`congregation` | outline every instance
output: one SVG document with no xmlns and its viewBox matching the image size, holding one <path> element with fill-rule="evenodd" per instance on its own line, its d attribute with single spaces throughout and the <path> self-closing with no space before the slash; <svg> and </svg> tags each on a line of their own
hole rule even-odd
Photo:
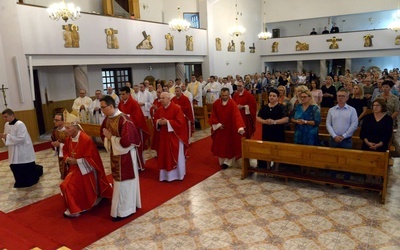
<svg viewBox="0 0 400 250">
<path fill-rule="evenodd" d="M 74 102 L 71 114 L 66 111 L 55 115 L 52 142 L 59 159 L 60 176 L 63 181 L 60 186 L 66 205 L 65 217 L 77 217 L 97 204 L 104 198 L 112 198 L 111 217 L 116 221 L 129 217 L 141 206 L 139 178 L 146 165 L 143 155 L 144 150 L 152 149 L 158 153 L 159 181 L 184 180 L 186 172 L 186 159 L 191 137 L 197 122 L 193 109 L 206 105 L 211 108 L 209 122 L 213 142 L 211 148 L 213 155 L 218 157 L 221 168 L 225 169 L 234 165 L 236 160 L 241 157 L 241 138 L 253 139 L 256 128 L 256 121 L 262 125 L 262 141 L 285 142 L 286 130 L 294 130 L 293 143 L 307 145 L 323 145 L 331 147 L 353 149 L 355 130 L 360 130 L 358 139 L 362 141 L 361 149 L 382 152 L 388 150 L 392 136 L 397 127 L 397 116 L 400 111 L 398 69 L 378 71 L 362 69 L 358 72 L 346 71 L 344 75 L 336 75 L 332 73 L 325 77 L 318 77 L 312 72 L 280 71 L 223 77 L 211 76 L 205 82 L 202 76 L 191 75 L 191 81 L 178 79 L 168 81 L 156 80 L 153 84 L 148 80 L 132 86 L 129 82 L 117 91 L 111 88 L 107 88 L 107 95 L 103 96 L 102 90 L 96 90 L 94 101 L 86 95 L 86 91 L 82 89 Z M 80 123 L 89 123 L 101 125 L 101 142 L 110 154 L 113 183 L 105 179 L 104 168 L 95 146 L 95 142 L 99 142 L 99 138 L 90 138 L 81 128 Z M 280 171 L 279 162 L 258 161 L 258 168 L 270 168 L 274 171 Z M 6 130 L 2 136 L 7 145 L 18 135 Z M 328 141 L 322 142 L 319 136 L 323 125 L 330 137 Z M 7 118 L 13 111 L 3 111 L 3 117 L 11 126 L 18 120 Z M 373 176 L 365 176 L 366 182 L 381 182 Z M 330 171 L 330 177 L 337 178 L 337 171 Z M 343 172 L 344 180 L 350 180 L 351 175 Z M 15 174 L 16 188 L 21 180 Z"/>
</svg>

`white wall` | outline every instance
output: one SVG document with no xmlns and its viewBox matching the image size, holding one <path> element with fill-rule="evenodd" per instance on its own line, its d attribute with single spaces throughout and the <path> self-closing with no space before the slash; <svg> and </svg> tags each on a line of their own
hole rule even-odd
<svg viewBox="0 0 400 250">
<path fill-rule="evenodd" d="M 292 36 L 296 36 L 309 35 L 313 28 L 315 28 L 317 33 L 321 34 L 325 25 L 329 31 L 332 26 L 332 23 L 336 23 L 340 31 L 341 32 L 358 31 L 365 30 L 386 29 L 393 20 L 392 15 L 398 10 L 389 10 L 387 11 L 371 12 L 365 13 L 348 15 L 338 16 L 332 18 L 328 17 L 301 20 L 289 21 L 273 23 L 268 23 L 267 26 L 269 31 L 272 31 L 272 29 L 280 29 L 280 37 Z"/>
<path fill-rule="evenodd" d="M 306 17 L 311 18 L 327 17 L 359 13 L 372 12 L 384 10 L 393 10 L 398 8 L 398 0 L 384 0 L 376 1 L 354 0 L 350 1 L 346 0 L 337 0 L 333 1 L 329 0 L 309 0 L 305 1 L 293 0 L 266 0 L 266 6 L 267 22 L 277 22 L 293 20 L 301 20 Z"/>
<path fill-rule="evenodd" d="M 98 13 L 103 13 L 102 0 L 65 0 L 65 4 L 74 3 L 75 6 L 80 7 L 81 11 L 91 13 L 93 12 Z M 24 4 L 29 4 L 46 7 L 46 8 L 55 3 L 61 2 L 61 0 L 23 0 Z M 18 1 L 19 0 L 15 1 L 18 2 Z"/>
<path fill-rule="evenodd" d="M 209 26 L 207 27 L 208 31 L 208 44 L 209 42 L 208 54 L 210 75 L 215 75 L 222 76 L 239 74 L 243 75 L 249 73 L 260 72 L 263 70 L 259 55 L 259 41 L 256 35 L 261 31 L 260 12 L 259 14 L 260 4 L 260 0 L 238 0 L 238 10 L 242 12 L 242 16 L 239 16 L 239 25 L 246 27 L 246 32 L 244 36 L 234 37 L 229 36 L 229 31 L 235 24 L 236 13 L 235 2 L 228 0 L 220 0 L 218 1 L 209 1 L 209 5 L 207 9 Z M 227 52 L 228 42 L 234 40 L 236 47 L 236 52 Z M 217 37 L 221 38 L 222 47 L 222 51 L 216 51 L 215 40 Z M 249 53 L 249 47 L 255 42 L 256 53 Z M 245 53 L 240 52 L 240 42 L 245 41 Z"/>
<path fill-rule="evenodd" d="M 75 85 L 73 66 L 43 66 L 33 68 L 38 71 L 38 73 L 42 98 L 42 102 L 45 103 L 45 97 L 44 92 L 47 87 L 48 101 L 58 101 L 72 99 L 76 98 Z M 89 88 L 88 95 L 93 96 L 96 89 L 103 89 L 102 80 L 102 69 L 113 68 L 131 68 L 131 72 L 133 80 L 133 83 L 139 83 L 143 81 L 145 77 L 150 75 L 158 79 L 175 79 L 175 64 L 168 63 L 170 64 L 136 64 L 90 65 L 88 67 L 88 76 Z M 148 66 L 152 66 L 152 70 L 150 72 Z"/>
</svg>

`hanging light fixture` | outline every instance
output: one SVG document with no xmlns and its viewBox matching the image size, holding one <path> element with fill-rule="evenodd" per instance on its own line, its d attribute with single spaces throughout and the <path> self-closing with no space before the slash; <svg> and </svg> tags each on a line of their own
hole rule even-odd
<svg viewBox="0 0 400 250">
<path fill-rule="evenodd" d="M 179 5 L 177 9 L 178 13 L 178 18 L 173 20 L 169 22 L 169 26 L 171 30 L 180 32 L 182 31 L 186 31 L 190 28 L 191 24 L 191 23 L 183 19 L 180 14 L 180 8 Z"/>
<path fill-rule="evenodd" d="M 400 30 L 400 10 L 398 9 L 393 15 L 394 20 L 393 21 L 393 22 L 389 24 L 388 28 L 393 31 L 394 31 L 398 32 L 396 31 Z"/>
<path fill-rule="evenodd" d="M 272 37 L 272 34 L 269 32 L 268 31 L 266 21 L 265 4 L 265 0 L 264 3 L 264 9 L 263 7 L 264 12 L 262 29 L 263 31 L 258 34 L 258 38 L 261 40 L 266 40 Z"/>
<path fill-rule="evenodd" d="M 50 19 L 58 21 L 61 17 L 66 23 L 68 19 L 75 20 L 79 19 L 80 17 L 80 9 L 79 7 L 75 7 L 73 3 L 65 4 L 64 0 L 61 2 L 52 4 L 47 10 Z"/>
<path fill-rule="evenodd" d="M 240 36 L 245 34 L 246 29 L 243 27 L 239 25 L 238 24 L 238 20 L 239 12 L 237 10 L 237 0 L 236 2 L 236 6 L 235 4 L 236 10 L 236 20 L 235 25 L 234 27 L 230 29 L 229 34 L 229 35 L 234 36 Z"/>
</svg>

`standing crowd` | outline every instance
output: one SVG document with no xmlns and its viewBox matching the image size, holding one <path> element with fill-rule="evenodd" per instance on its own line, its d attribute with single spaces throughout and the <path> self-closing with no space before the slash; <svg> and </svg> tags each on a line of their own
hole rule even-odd
<svg viewBox="0 0 400 250">
<path fill-rule="evenodd" d="M 115 93 L 113 88 L 109 87 L 105 96 L 101 90 L 96 90 L 94 101 L 89 97 L 84 89 L 79 90 L 79 97 L 74 101 L 71 114 L 67 110 L 54 116 L 54 129 L 52 133 L 52 144 L 57 155 L 62 182 L 60 187 L 66 208 L 64 217 L 77 217 L 97 204 L 104 198 L 112 199 L 110 216 L 117 221 L 128 217 L 141 207 L 139 175 L 146 165 L 143 153 L 150 147 L 157 152 L 157 157 L 160 181 L 184 180 L 186 172 L 186 158 L 196 121 L 193 109 L 206 105 L 212 109 L 209 121 L 213 143 L 210 150 L 218 159 L 222 169 L 230 168 L 241 155 L 241 137 L 250 139 L 254 136 L 257 121 L 262 125 L 262 141 L 285 142 L 285 130 L 294 129 L 294 143 L 308 145 L 319 145 L 319 127 L 325 125 L 330 137 L 329 146 L 352 149 L 353 145 L 353 135 L 358 128 L 363 150 L 386 151 L 391 140 L 393 129 L 397 129 L 397 116 L 400 110 L 398 68 L 391 71 L 367 71 L 363 68 L 360 72 L 351 73 L 347 70 L 344 75 L 329 74 L 323 82 L 312 72 L 270 72 L 252 75 L 219 77 L 211 75 L 205 82 L 202 76 L 192 75 L 190 81 L 175 80 L 150 82 L 146 80 L 142 83 L 132 85 L 128 82 Z M 1 113 L 6 123 L 4 132 L 0 135 L 9 150 L 10 167 L 14 175 L 16 188 L 32 186 L 38 182 L 43 171 L 41 166 L 35 164 L 35 156 L 31 139 L 23 122 L 17 120 L 13 111 L 8 108 Z M 110 157 L 112 183 L 107 177 L 95 142 L 102 142 Z M 80 123 L 99 124 L 101 137 L 93 139 L 82 130 Z M 258 161 L 258 167 L 279 171 L 279 163 Z M 321 114 L 321 108 L 329 108 L 325 121 Z M 349 179 L 350 175 L 345 173 L 344 178 Z M 336 171 L 330 174 L 336 178 Z"/>
</svg>

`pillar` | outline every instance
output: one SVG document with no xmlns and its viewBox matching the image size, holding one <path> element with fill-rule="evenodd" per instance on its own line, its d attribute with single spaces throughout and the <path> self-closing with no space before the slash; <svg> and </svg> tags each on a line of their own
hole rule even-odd
<svg viewBox="0 0 400 250">
<path fill-rule="evenodd" d="M 323 60 L 320 60 L 320 80 L 321 82 L 324 81 L 328 73 L 327 70 L 326 60 L 325 59 L 321 59 Z"/>
<path fill-rule="evenodd" d="M 76 96 L 79 96 L 79 91 L 82 89 L 86 90 L 87 95 L 89 92 L 89 86 L 87 70 L 87 65 L 74 65 L 73 68 L 75 83 Z"/>
<path fill-rule="evenodd" d="M 345 70 L 347 70 L 347 69 L 351 71 L 349 72 L 352 72 L 351 68 L 352 60 L 350 58 L 346 58 L 345 61 Z"/>
<path fill-rule="evenodd" d="M 297 61 L 297 72 L 299 72 L 299 73 L 303 71 L 303 61 Z"/>
<path fill-rule="evenodd" d="M 175 66 L 176 78 L 181 78 L 182 82 L 184 82 L 185 78 L 185 67 L 183 63 L 177 63 Z"/>
</svg>

